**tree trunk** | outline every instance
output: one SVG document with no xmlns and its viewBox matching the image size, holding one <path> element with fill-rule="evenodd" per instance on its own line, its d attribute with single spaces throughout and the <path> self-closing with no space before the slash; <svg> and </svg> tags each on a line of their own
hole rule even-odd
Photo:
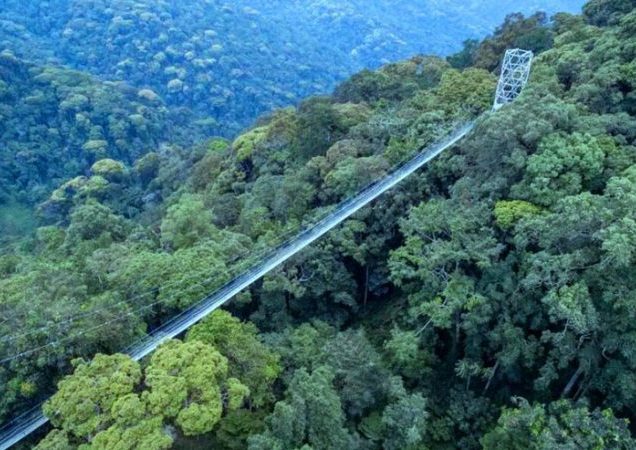
<svg viewBox="0 0 636 450">
<path fill-rule="evenodd" d="M 580 366 L 570 379 L 563 391 L 561 397 L 565 397 L 569 395 L 571 391 L 577 382 L 579 378 L 583 373 L 583 370 Z"/>
<path fill-rule="evenodd" d="M 483 394 L 486 394 L 497 371 L 499 366 L 500 362 L 498 359 L 489 377 L 486 385 L 483 391 Z"/>
<path fill-rule="evenodd" d="M 363 305 L 366 307 L 368 299 L 368 292 L 369 272 L 369 267 L 370 266 L 366 265 L 365 272 L 365 277 L 364 292 Z"/>
</svg>

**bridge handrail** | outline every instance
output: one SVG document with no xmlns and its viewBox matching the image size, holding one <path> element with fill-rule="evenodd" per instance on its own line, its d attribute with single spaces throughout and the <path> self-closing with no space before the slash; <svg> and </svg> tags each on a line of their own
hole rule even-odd
<svg viewBox="0 0 636 450">
<path fill-rule="evenodd" d="M 294 237 L 276 247 L 262 260 L 256 263 L 213 293 L 176 316 L 127 349 L 126 353 L 136 360 L 140 360 L 154 350 L 162 343 L 180 334 L 197 322 L 230 300 L 238 293 L 276 267 L 309 245 L 400 182 L 448 148 L 453 146 L 473 129 L 475 122 L 468 122 L 454 131 L 443 140 L 430 145 L 382 178 L 371 183 L 356 194 L 340 203 L 336 208 L 316 223 L 307 226 Z M 0 429 L 0 450 L 5 450 L 48 422 L 47 418 L 42 414 L 42 403 L 15 418 Z"/>
</svg>

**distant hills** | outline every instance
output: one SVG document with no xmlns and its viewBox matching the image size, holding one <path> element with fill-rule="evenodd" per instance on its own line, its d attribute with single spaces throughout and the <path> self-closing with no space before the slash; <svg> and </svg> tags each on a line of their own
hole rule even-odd
<svg viewBox="0 0 636 450">
<path fill-rule="evenodd" d="M 412 1 L 313 0 L 309 1 L 239 1 L 195 0 L 186 2 L 146 0 L 54 0 L 35 2 L 3 0 L 0 10 L 0 51 L 8 49 L 18 56 L 37 63 L 53 63 L 89 72 L 107 80 L 122 80 L 138 88 L 150 88 L 170 106 L 191 109 L 211 134 L 232 136 L 263 112 L 294 103 L 309 95 L 330 92 L 339 81 L 365 67 L 372 68 L 419 53 L 446 55 L 459 49 L 463 40 L 487 35 L 510 11 L 530 13 L 538 9 L 577 11 L 583 2 L 579 0 L 514 2 L 493 0 L 457 2 L 446 0 Z"/>
</svg>

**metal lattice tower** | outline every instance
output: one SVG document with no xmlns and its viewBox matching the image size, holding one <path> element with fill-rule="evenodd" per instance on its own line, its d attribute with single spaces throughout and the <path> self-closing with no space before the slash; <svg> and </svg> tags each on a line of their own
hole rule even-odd
<svg viewBox="0 0 636 450">
<path fill-rule="evenodd" d="M 517 49 L 511 49 L 506 51 L 502 67 L 501 75 L 498 84 L 493 109 L 497 110 L 503 106 L 514 101 L 521 92 L 527 83 L 534 55 L 532 51 Z"/>
</svg>

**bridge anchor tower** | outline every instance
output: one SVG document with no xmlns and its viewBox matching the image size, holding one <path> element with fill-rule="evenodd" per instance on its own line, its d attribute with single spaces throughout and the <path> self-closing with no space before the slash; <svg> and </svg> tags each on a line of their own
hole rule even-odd
<svg viewBox="0 0 636 450">
<path fill-rule="evenodd" d="M 495 111 L 512 102 L 517 98 L 527 83 L 529 76 L 534 56 L 533 52 L 521 49 L 508 49 L 505 54 L 501 73 L 496 92 L 493 110 Z"/>
</svg>

